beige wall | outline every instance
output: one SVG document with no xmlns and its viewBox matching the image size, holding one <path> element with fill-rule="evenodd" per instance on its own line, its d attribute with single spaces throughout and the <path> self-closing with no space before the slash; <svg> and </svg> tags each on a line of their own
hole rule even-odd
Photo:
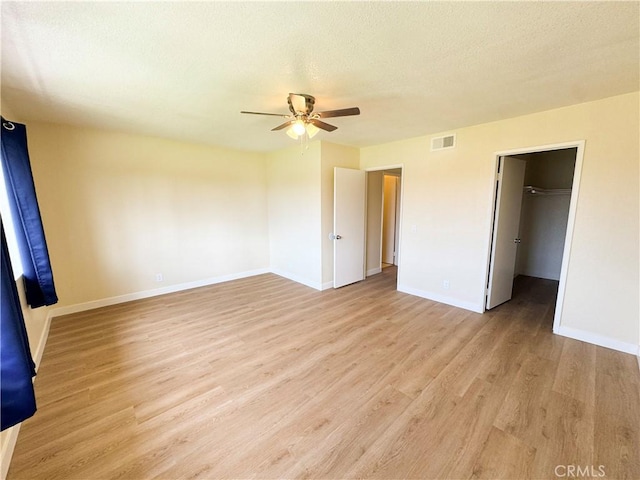
<svg viewBox="0 0 640 480">
<path fill-rule="evenodd" d="M 563 253 L 570 207 L 570 195 L 545 196 L 524 194 L 522 200 L 519 234 L 522 243 L 517 245 L 516 267 L 515 274 L 555 280 L 560 280 Z"/>
<path fill-rule="evenodd" d="M 361 149 L 361 169 L 393 163 L 404 163 L 403 177 L 404 181 L 402 251 L 399 285 L 402 289 L 467 308 L 480 309 L 483 303 L 491 223 L 495 152 L 580 140 L 586 140 L 584 159 L 561 327 L 633 346 L 640 342 L 639 306 L 639 93 L 635 93 L 458 130 L 456 149 L 433 152 L 429 151 L 429 137 L 422 137 Z M 442 285 L 444 278 L 450 281 L 450 289 L 445 292 Z"/>
<path fill-rule="evenodd" d="M 72 305 L 175 285 L 269 268 L 266 198 L 266 171 L 262 155 L 247 153 L 153 138 L 64 126 L 29 122 L 28 127 L 30 157 L 60 302 L 58 306 Z M 157 273 L 163 274 L 163 282 L 156 282 Z"/>
<path fill-rule="evenodd" d="M 301 150 L 300 144 L 267 155 L 268 219 L 271 270 L 281 275 L 320 290 L 322 284 L 321 205 L 321 149 L 320 142 L 311 142 L 307 150 Z"/>
<path fill-rule="evenodd" d="M 331 288 L 333 275 L 333 242 L 328 238 L 333 229 L 333 177 L 334 167 L 359 168 L 359 150 L 326 142 L 311 142 L 308 149 L 302 150 L 299 145 L 267 154 L 268 173 L 269 225 L 271 270 L 281 275 L 317 289 Z"/>
<path fill-rule="evenodd" d="M 333 277 L 333 253 L 334 241 L 328 237 L 333 231 L 334 189 L 334 167 L 359 169 L 359 149 L 338 145 L 323 141 L 321 144 L 321 178 L 322 204 L 321 208 L 322 216 L 322 230 L 321 234 L 322 242 L 322 276 L 323 288 L 327 288 L 332 287 Z"/>
</svg>

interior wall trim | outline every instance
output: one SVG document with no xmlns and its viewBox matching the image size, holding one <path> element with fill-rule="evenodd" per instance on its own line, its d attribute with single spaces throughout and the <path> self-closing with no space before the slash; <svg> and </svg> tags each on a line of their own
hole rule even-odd
<svg viewBox="0 0 640 480">
<path fill-rule="evenodd" d="M 172 285 L 170 286 L 111 297 L 52 309 L 50 313 L 51 318 L 64 315 L 81 312 L 103 307 L 157 296 L 225 282 L 267 273 L 271 271 L 267 268 L 263 268 L 226 275 L 207 278 L 200 280 Z"/>
<path fill-rule="evenodd" d="M 397 287 L 398 291 L 441 303 L 478 313 L 483 313 L 484 309 L 484 305 L 481 303 L 476 303 L 464 301 L 460 301 L 459 299 L 442 295 L 435 292 L 426 291 L 413 288 L 399 283 Z"/>
<path fill-rule="evenodd" d="M 330 282 L 326 282 L 321 285 L 321 289 L 322 291 L 330 289 L 334 287 L 333 281 L 328 281 Z"/>
<path fill-rule="evenodd" d="M 636 345 L 583 330 L 564 326 L 559 326 L 552 331 L 556 334 L 566 337 L 614 350 L 635 355 L 640 357 L 640 345 Z"/>
<path fill-rule="evenodd" d="M 375 267 L 377 268 L 370 269 L 366 271 L 366 275 L 367 277 L 373 275 L 383 272 L 381 267 Z"/>
<path fill-rule="evenodd" d="M 5 480 L 9 469 L 10 463 L 15 447 L 21 425 L 21 423 L 16 425 L 2 432 L 2 433 L 6 435 L 2 442 L 2 446 L 0 454 L 0 479 Z"/>
<path fill-rule="evenodd" d="M 320 291 L 324 290 L 333 286 L 333 282 L 328 282 L 324 284 L 320 282 L 315 282 L 308 279 L 292 273 L 279 269 L 270 269 L 269 272 L 282 277 L 304 285 L 315 289 Z M 329 287 L 325 286 L 329 285 Z"/>
</svg>

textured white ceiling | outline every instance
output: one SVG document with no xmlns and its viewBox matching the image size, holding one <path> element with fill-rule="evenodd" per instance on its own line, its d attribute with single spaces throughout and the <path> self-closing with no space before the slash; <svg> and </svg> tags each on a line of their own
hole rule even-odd
<svg viewBox="0 0 640 480">
<path fill-rule="evenodd" d="M 279 118 L 241 115 L 240 110 L 286 113 L 288 92 L 316 95 L 316 110 L 359 106 L 362 116 L 330 119 L 339 129 L 333 133 L 321 132 L 317 138 L 354 146 L 364 146 L 433 133 L 639 90 L 640 37 L 640 2 L 264 2 L 2 2 L 2 99 L 20 118 L 98 127 L 264 152 L 293 144 L 284 133 L 269 130 L 281 122 Z"/>
</svg>

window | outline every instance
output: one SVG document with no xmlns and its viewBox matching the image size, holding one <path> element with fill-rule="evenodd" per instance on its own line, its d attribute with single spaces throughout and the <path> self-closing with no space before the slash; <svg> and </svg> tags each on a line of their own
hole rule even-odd
<svg viewBox="0 0 640 480">
<path fill-rule="evenodd" d="M 0 165 L 0 212 L 5 231 L 6 238 L 14 276 L 16 280 L 22 275 L 23 271 L 16 238 L 13 219 L 9 205 L 9 202 L 5 185 L 4 174 L 4 169 Z"/>
</svg>

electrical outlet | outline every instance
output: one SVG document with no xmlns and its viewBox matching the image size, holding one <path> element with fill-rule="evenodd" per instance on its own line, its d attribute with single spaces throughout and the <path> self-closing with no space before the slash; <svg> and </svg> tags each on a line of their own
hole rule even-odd
<svg viewBox="0 0 640 480">
<path fill-rule="evenodd" d="M 155 276 L 156 283 L 157 282 L 162 282 L 163 280 L 163 274 L 161 273 L 157 273 Z"/>
<path fill-rule="evenodd" d="M 444 289 L 448 290 L 450 288 L 450 284 L 449 280 L 443 280 L 442 285 Z"/>
</svg>

